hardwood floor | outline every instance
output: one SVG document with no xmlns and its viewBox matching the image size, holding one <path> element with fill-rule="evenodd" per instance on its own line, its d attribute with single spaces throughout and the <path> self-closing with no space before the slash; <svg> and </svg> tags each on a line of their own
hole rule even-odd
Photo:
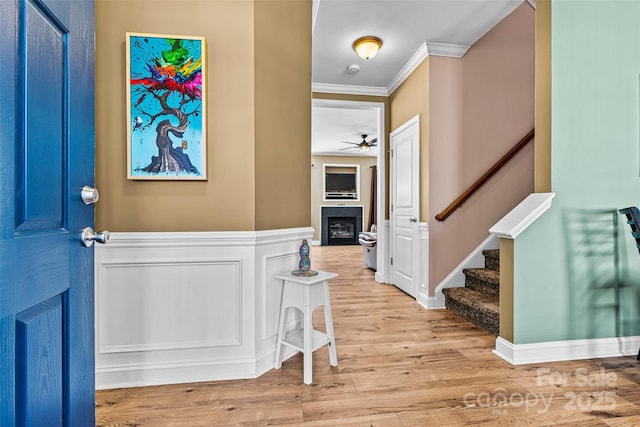
<svg viewBox="0 0 640 427">
<path fill-rule="evenodd" d="M 273 369 L 257 379 L 97 391 L 96 413 L 98 426 L 391 426 L 501 426 L 505 425 L 640 426 L 640 362 L 631 357 L 513 366 L 494 355 L 495 338 L 446 310 L 427 310 L 393 286 L 374 283 L 373 272 L 363 267 L 361 247 L 312 247 L 312 269 L 337 272 L 341 275 L 330 282 L 338 365 L 330 367 L 326 347 L 315 351 L 313 358 L 313 385 L 303 385 L 302 355 L 298 354 L 284 362 L 280 370 Z M 314 311 L 314 325 L 323 330 L 322 309 Z"/>
</svg>

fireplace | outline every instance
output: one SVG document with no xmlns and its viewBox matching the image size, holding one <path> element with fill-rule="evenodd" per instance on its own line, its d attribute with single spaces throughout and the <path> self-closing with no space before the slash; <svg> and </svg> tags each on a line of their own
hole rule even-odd
<svg viewBox="0 0 640 427">
<path fill-rule="evenodd" d="M 362 231 L 362 206 L 321 206 L 321 245 L 358 245 L 358 234 Z"/>
<path fill-rule="evenodd" d="M 356 217 L 328 217 L 328 245 L 350 245 L 357 244 L 356 223 Z"/>
</svg>

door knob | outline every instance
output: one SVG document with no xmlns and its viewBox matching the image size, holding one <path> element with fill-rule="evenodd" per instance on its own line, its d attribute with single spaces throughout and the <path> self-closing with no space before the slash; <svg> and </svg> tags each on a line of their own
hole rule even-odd
<svg viewBox="0 0 640 427">
<path fill-rule="evenodd" d="M 99 193 L 97 189 L 90 186 L 89 186 L 84 185 L 81 191 L 81 198 L 84 204 L 87 205 L 93 204 L 97 202 L 99 198 Z"/>
<path fill-rule="evenodd" d="M 415 223 L 417 222 L 417 218 L 415 217 L 410 217 L 409 220 L 409 222 Z"/>
<path fill-rule="evenodd" d="M 110 232 L 106 230 L 99 232 L 95 232 L 91 227 L 87 227 L 82 230 L 81 238 L 82 244 L 86 247 L 91 247 L 94 241 L 99 243 L 104 244 L 108 241 L 110 236 Z"/>
</svg>

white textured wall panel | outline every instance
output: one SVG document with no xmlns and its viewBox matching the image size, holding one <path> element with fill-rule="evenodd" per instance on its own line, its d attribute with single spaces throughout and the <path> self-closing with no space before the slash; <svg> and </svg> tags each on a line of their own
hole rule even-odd
<svg viewBox="0 0 640 427">
<path fill-rule="evenodd" d="M 102 264 L 104 281 L 98 290 L 99 310 L 101 314 L 99 352 L 143 351 L 233 345 L 240 345 L 242 312 L 241 299 L 241 260 L 221 261 L 208 261 L 161 262 L 156 261 L 107 264 Z"/>
</svg>

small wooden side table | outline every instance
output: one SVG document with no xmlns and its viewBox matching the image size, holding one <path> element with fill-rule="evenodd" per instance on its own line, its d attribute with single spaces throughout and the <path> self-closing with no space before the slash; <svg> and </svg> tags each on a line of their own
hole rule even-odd
<svg viewBox="0 0 640 427">
<path fill-rule="evenodd" d="M 290 274 L 277 274 L 275 278 L 283 280 L 283 288 L 278 330 L 275 359 L 275 366 L 278 370 L 282 366 L 281 351 L 282 344 L 303 352 L 304 384 L 312 384 L 312 352 L 323 346 L 328 344 L 329 357 L 331 366 L 337 366 L 337 357 L 328 284 L 329 280 L 338 276 L 338 274 L 329 272 L 319 271 L 317 275 L 308 277 L 297 277 Z M 289 331 L 285 331 L 288 309 L 293 307 L 301 311 L 303 316 L 302 326 Z M 312 314 L 315 308 L 324 305 L 324 313 L 326 334 L 313 329 L 312 320 Z"/>
</svg>

